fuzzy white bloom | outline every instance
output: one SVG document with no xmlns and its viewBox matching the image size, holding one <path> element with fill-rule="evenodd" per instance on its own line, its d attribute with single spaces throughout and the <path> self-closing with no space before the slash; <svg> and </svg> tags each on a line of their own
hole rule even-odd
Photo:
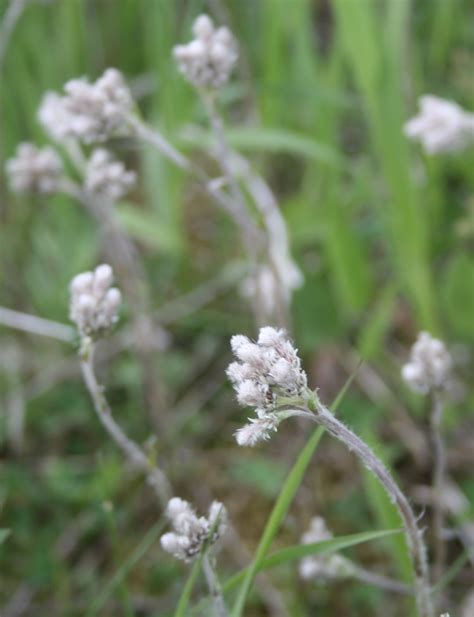
<svg viewBox="0 0 474 617">
<path fill-rule="evenodd" d="M 28 192 L 44 194 L 49 194 L 53 193 L 58 189 L 63 173 L 63 167 L 62 162 L 54 149 L 50 147 L 39 148 L 30 143 L 22 143 L 17 148 L 15 156 L 6 162 L 5 170 L 9 178 L 9 183 L 12 190 L 16 192 Z"/>
<path fill-rule="evenodd" d="M 211 546 L 224 534 L 227 526 L 227 512 L 222 503 L 215 501 L 211 504 L 207 517 L 198 517 L 190 504 L 178 497 L 174 497 L 168 503 L 166 514 L 173 528 L 173 532 L 168 532 L 161 537 L 162 548 L 178 559 L 188 562 L 192 561 L 201 551 L 205 545 Z"/>
<path fill-rule="evenodd" d="M 74 138 L 86 143 L 101 142 L 106 140 L 114 134 L 126 129 L 127 117 L 133 106 L 133 99 L 121 73 L 115 69 L 109 67 L 99 79 L 92 83 L 84 78 L 74 79 L 67 82 L 64 87 L 65 95 L 61 96 L 50 92 L 45 95 L 39 109 L 38 114 L 39 121 L 53 138 L 59 141 L 69 138 Z"/>
<path fill-rule="evenodd" d="M 332 578 L 344 577 L 349 575 L 351 571 L 351 565 L 350 561 L 339 555 L 335 554 L 323 555 L 307 556 L 300 561 L 299 568 L 300 577 L 305 580 L 317 578 L 321 578 L 325 579 Z M 302 535 L 301 540 L 302 544 L 310 544 L 332 539 L 333 535 L 326 525 L 325 520 L 321 517 L 312 517 L 309 530 Z"/>
<path fill-rule="evenodd" d="M 409 138 L 420 141 L 425 151 L 429 154 L 436 154 L 446 152 L 453 152 L 461 150 L 474 141 L 474 114 L 468 112 L 454 102 L 430 95 L 426 95 L 419 98 L 420 113 L 405 124 L 404 131 Z"/>
<path fill-rule="evenodd" d="M 96 338 L 107 332 L 118 321 L 118 312 L 121 302 L 121 292 L 116 288 L 112 287 L 113 277 L 112 267 L 103 263 L 92 272 L 86 272 L 76 275 L 70 283 L 70 318 L 77 326 L 81 336 Z"/>
<path fill-rule="evenodd" d="M 231 32 L 225 27 L 215 28 L 211 19 L 206 15 L 200 15 L 195 21 L 193 27 L 194 40 L 185 45 L 174 46 L 173 53 L 179 69 L 187 81 L 197 87 L 209 87 L 218 88 L 227 82 L 238 58 L 237 44 Z"/>
<path fill-rule="evenodd" d="M 235 437 L 239 446 L 252 447 L 258 443 L 270 439 L 272 432 L 276 432 L 280 421 L 278 417 L 274 414 L 268 413 L 259 418 L 255 418 L 249 419 L 249 422 L 235 432 Z"/>
<path fill-rule="evenodd" d="M 85 175 L 85 187 L 88 192 L 102 197 L 112 201 L 119 201 L 132 188 L 136 181 L 136 174 L 132 171 L 126 170 L 125 165 L 120 161 L 115 160 L 112 155 L 108 150 L 100 148 L 93 151 L 87 163 Z"/>
<path fill-rule="evenodd" d="M 226 372 L 235 390 L 238 403 L 243 406 L 254 407 L 258 416 L 235 433 L 237 443 L 242 446 L 254 446 L 259 442 L 270 438 L 272 432 L 276 430 L 282 418 L 274 412 L 282 398 L 302 396 L 307 387 L 307 377 L 301 366 L 301 362 L 296 349 L 288 339 L 284 330 L 267 327 L 260 328 L 258 340 L 254 342 L 244 335 L 236 335 L 231 338 L 231 347 L 237 361 L 230 364 Z"/>
<path fill-rule="evenodd" d="M 416 341 L 411 350 L 409 362 L 404 365 L 401 372 L 404 380 L 413 390 L 422 394 L 427 394 L 437 389 L 443 388 L 449 380 L 452 367 L 452 359 L 443 342 L 433 337 L 428 332 L 420 332 Z"/>
</svg>

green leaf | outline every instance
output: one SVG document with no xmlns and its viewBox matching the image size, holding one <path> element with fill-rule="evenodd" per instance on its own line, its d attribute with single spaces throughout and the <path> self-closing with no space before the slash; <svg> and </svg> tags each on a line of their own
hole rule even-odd
<svg viewBox="0 0 474 617">
<path fill-rule="evenodd" d="M 255 577 L 261 567 L 272 541 L 279 529 L 286 515 L 294 497 L 302 481 L 305 472 L 324 432 L 325 431 L 319 426 L 313 433 L 289 474 L 285 482 L 269 518 L 262 536 L 259 543 L 254 559 L 249 567 L 245 572 L 243 583 L 232 611 L 232 617 L 240 617 L 244 609 L 247 597 L 249 593 Z"/>
<path fill-rule="evenodd" d="M 258 569 L 259 572 L 289 562 L 301 559 L 308 556 L 320 555 L 333 553 L 366 542 L 382 538 L 390 535 L 402 533 L 400 529 L 371 531 L 353 534 L 330 539 L 315 543 L 296 545 L 281 549 L 271 554 L 263 560 Z M 223 585 L 224 591 L 229 591 L 238 584 L 246 576 L 247 568 L 232 577 Z"/>
<path fill-rule="evenodd" d="M 0 545 L 5 541 L 10 534 L 11 533 L 9 529 L 0 529 Z"/>
</svg>

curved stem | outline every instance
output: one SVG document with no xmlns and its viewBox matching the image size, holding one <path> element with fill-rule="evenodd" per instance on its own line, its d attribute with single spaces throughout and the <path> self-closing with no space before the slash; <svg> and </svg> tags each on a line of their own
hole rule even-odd
<svg viewBox="0 0 474 617">
<path fill-rule="evenodd" d="M 208 552 L 206 552 L 203 557 L 202 566 L 203 564 L 203 569 L 206 579 L 209 591 L 214 605 L 215 617 L 229 617 L 229 613 L 226 606 L 220 584 L 212 563 Z"/>
<path fill-rule="evenodd" d="M 436 392 L 432 394 L 431 431 L 431 437 L 433 448 L 433 478 L 432 482 L 433 488 L 433 509 L 434 564 L 433 571 L 433 579 L 435 583 L 439 581 L 443 574 L 446 556 L 446 548 L 443 536 L 444 517 L 443 502 L 443 490 L 446 460 L 444 444 L 441 433 L 441 424 L 443 413 L 443 407 L 440 394 Z"/>
<path fill-rule="evenodd" d="M 426 555 L 426 551 L 421 532 L 418 528 L 416 517 L 407 499 L 385 466 L 366 443 L 334 416 L 320 401 L 315 400 L 315 414 L 305 408 L 295 407 L 293 415 L 304 417 L 322 426 L 332 435 L 347 446 L 349 450 L 357 455 L 367 469 L 373 473 L 383 486 L 391 500 L 396 506 L 404 523 L 405 531 L 415 574 L 415 591 L 419 613 L 421 617 L 434 617 L 430 586 L 428 565 Z"/>
<path fill-rule="evenodd" d="M 138 445 L 126 435 L 114 419 L 102 386 L 98 383 L 94 369 L 94 343 L 88 340 L 83 342 L 80 354 L 81 369 L 86 386 L 93 402 L 96 413 L 102 425 L 133 466 L 141 470 L 146 476 L 148 483 L 154 491 L 163 507 L 165 507 L 171 496 L 171 489 L 165 474 L 151 463 L 146 455 Z"/>
</svg>

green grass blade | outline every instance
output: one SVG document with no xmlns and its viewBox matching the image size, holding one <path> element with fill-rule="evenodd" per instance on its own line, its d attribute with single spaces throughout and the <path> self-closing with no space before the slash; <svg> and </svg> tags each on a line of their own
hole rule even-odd
<svg viewBox="0 0 474 617">
<path fill-rule="evenodd" d="M 186 617 L 186 613 L 190 598 L 197 579 L 200 572 L 202 560 L 202 554 L 201 557 L 195 561 L 190 574 L 181 594 L 176 611 L 175 612 L 174 617 Z"/>
<path fill-rule="evenodd" d="M 10 530 L 8 529 L 0 529 L 0 545 L 5 541 L 10 534 Z"/>
<path fill-rule="evenodd" d="M 232 617 L 240 617 L 243 613 L 247 597 L 249 593 L 255 577 L 263 562 L 267 552 L 283 520 L 302 481 L 304 474 L 324 432 L 323 428 L 318 428 L 313 433 L 289 474 L 286 480 L 275 505 L 272 511 L 258 546 L 254 560 L 246 571 L 242 586 L 240 590 L 232 611 Z"/>
<path fill-rule="evenodd" d="M 271 554 L 263 560 L 258 569 L 259 572 L 292 561 L 298 560 L 307 556 L 324 555 L 336 552 L 362 543 L 367 542 L 388 536 L 394 534 L 401 533 L 400 529 L 372 531 L 353 534 L 315 543 L 290 546 L 279 550 Z M 224 583 L 223 588 L 225 592 L 229 591 L 239 584 L 244 578 L 248 569 L 244 569 L 233 576 Z"/>
</svg>

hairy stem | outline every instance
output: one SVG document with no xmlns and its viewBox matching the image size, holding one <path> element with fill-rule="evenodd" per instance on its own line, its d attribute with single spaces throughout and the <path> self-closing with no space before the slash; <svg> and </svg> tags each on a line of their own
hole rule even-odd
<svg viewBox="0 0 474 617">
<path fill-rule="evenodd" d="M 437 583 L 443 575 L 446 556 L 446 548 L 443 536 L 444 519 L 443 498 L 443 490 L 446 460 L 444 444 L 441 432 L 441 425 L 443 413 L 443 407 L 440 395 L 437 391 L 432 394 L 432 409 L 430 421 L 431 425 L 431 437 L 433 449 L 433 476 L 432 483 L 434 500 L 433 501 L 433 527 L 434 551 L 433 582 Z"/>
<path fill-rule="evenodd" d="M 305 408 L 296 408 L 295 414 L 309 419 L 325 428 L 330 434 L 343 443 L 352 452 L 357 455 L 364 465 L 381 483 L 391 500 L 396 506 L 404 523 L 405 531 L 415 574 L 415 593 L 420 617 L 433 617 L 433 612 L 428 565 L 426 555 L 426 551 L 421 532 L 418 527 L 417 520 L 407 498 L 398 486 L 385 466 L 365 442 L 341 422 L 317 399 L 315 403 L 315 414 Z"/>
<path fill-rule="evenodd" d="M 215 617 L 229 617 L 229 613 L 227 609 L 220 584 L 212 563 L 208 552 L 206 552 L 203 557 L 202 565 L 210 594 L 213 602 Z"/>
<path fill-rule="evenodd" d="M 126 435 L 114 419 L 102 386 L 98 383 L 94 369 L 94 355 L 95 347 L 92 341 L 85 339 L 82 343 L 80 354 L 81 369 L 85 384 L 88 390 L 98 417 L 104 428 L 131 464 L 145 474 L 148 483 L 155 493 L 164 508 L 171 497 L 171 488 L 163 471 L 154 466 L 139 446 Z"/>
</svg>

